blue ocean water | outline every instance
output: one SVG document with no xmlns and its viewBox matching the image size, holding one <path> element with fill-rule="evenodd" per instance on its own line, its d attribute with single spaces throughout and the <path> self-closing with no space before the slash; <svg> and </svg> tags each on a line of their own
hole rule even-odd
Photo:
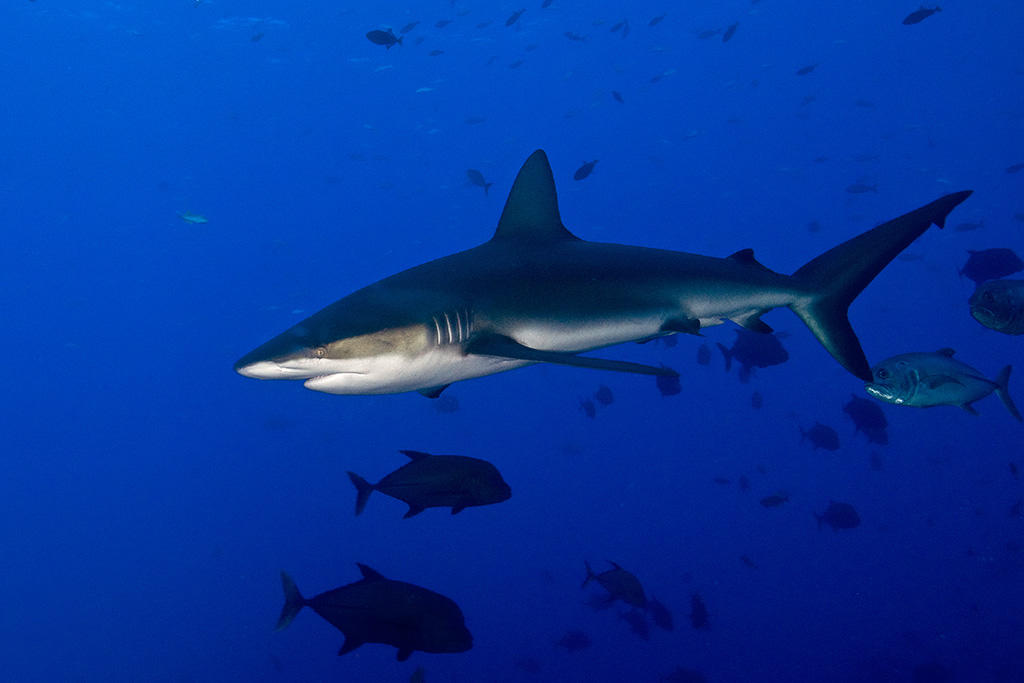
<svg viewBox="0 0 1024 683">
<path fill-rule="evenodd" d="M 733 343 L 731 323 L 666 344 L 627 345 L 603 355 L 678 369 L 682 393 L 663 398 L 651 378 L 543 365 L 456 384 L 443 404 L 414 394 L 341 397 L 239 377 L 231 366 L 242 354 L 339 297 L 402 269 L 488 240 L 516 172 L 533 149 L 544 148 L 554 169 L 564 223 L 579 237 L 723 256 L 750 246 L 769 268 L 788 274 L 833 245 L 949 192 L 973 189 L 944 231 L 929 230 L 855 301 L 850 317 L 870 360 L 945 347 L 992 378 L 1005 365 L 1024 366 L 1021 340 L 983 328 L 967 314 L 973 283 L 958 275 L 970 249 L 1024 248 L 1022 186 L 1024 91 L 1019 2 L 953 3 L 916 25 L 901 24 L 917 3 L 669 2 L 372 2 L 80 2 L 9 0 L 1 13 L 0 200 L 4 381 L 0 637 L 4 681 L 405 681 L 422 665 L 426 681 L 660 681 L 683 667 L 714 681 L 1024 681 L 1024 523 L 1019 512 L 1024 430 L 993 396 L 978 402 L 979 417 L 948 406 L 926 410 L 885 405 L 889 445 L 870 445 L 842 409 L 864 384 L 838 366 L 790 311 L 768 313 L 791 357 L 741 383 L 715 350 L 708 366 L 695 361 L 700 344 Z M 357 562 L 448 596 L 460 605 L 476 644 L 465 654 L 416 654 L 399 664 L 393 647 L 371 644 L 338 658 L 342 635 L 308 609 L 275 634 L 284 568 L 308 596 L 358 580 Z M 451 515 L 440 509 L 402 520 L 404 505 L 377 493 L 357 519 L 348 469 L 374 481 L 406 462 L 398 448 L 469 455 L 494 462 L 513 489 L 510 501 Z M 586 559 L 599 571 L 617 561 L 674 613 L 675 629 L 634 636 L 619 605 L 597 611 L 585 603 L 599 591 L 581 587 Z M 853 503 L 863 523 L 835 532 L 814 520 L 832 500 Z M 815 450 L 800 434 L 818 421 L 836 428 L 840 450 Z M 375 46 L 364 34 L 416 22 L 398 47 Z M 603 384 L 615 398 L 590 418 L 580 407 Z M 592 646 L 571 653 L 556 642 L 575 629 L 587 633 Z M 708 605 L 710 629 L 691 628 L 692 595 Z M 466 181 L 469 168 L 494 183 L 487 194 Z M 789 502 L 767 509 L 758 500 L 782 490 Z M 576 182 L 573 171 L 597 158 L 593 174 Z M 1023 401 L 1020 376 L 1009 387 Z"/>
</svg>

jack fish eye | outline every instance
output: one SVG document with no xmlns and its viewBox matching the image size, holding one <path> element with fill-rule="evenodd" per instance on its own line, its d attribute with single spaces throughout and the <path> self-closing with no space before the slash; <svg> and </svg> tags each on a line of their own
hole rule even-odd
<svg viewBox="0 0 1024 683">
<path fill-rule="evenodd" d="M 879 368 L 876 372 L 876 377 L 883 380 L 888 378 L 890 374 L 885 368 Z"/>
</svg>

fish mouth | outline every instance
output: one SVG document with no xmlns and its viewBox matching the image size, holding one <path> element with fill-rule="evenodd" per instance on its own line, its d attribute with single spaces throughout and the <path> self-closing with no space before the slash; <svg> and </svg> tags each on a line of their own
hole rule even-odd
<svg viewBox="0 0 1024 683">
<path fill-rule="evenodd" d="M 865 383 L 865 390 L 870 396 L 887 402 L 902 403 L 902 399 L 897 397 L 892 387 L 886 385 L 875 383 Z"/>
<path fill-rule="evenodd" d="M 249 362 L 244 358 L 235 364 L 234 368 L 237 373 L 243 376 L 256 379 L 306 379 L 316 375 L 308 369 L 290 368 L 280 363 L 268 360 Z"/>
</svg>

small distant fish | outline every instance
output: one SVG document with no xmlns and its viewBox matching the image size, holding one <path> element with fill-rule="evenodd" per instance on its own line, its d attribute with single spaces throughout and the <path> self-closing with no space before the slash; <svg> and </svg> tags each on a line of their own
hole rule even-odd
<svg viewBox="0 0 1024 683">
<path fill-rule="evenodd" d="M 819 527 L 824 523 L 836 530 L 845 529 L 852 529 L 858 527 L 861 522 L 859 515 L 853 506 L 848 503 L 831 501 L 826 509 L 821 515 L 815 514 Z"/>
<path fill-rule="evenodd" d="M 666 631 L 674 631 L 674 621 L 671 613 L 666 606 L 654 598 L 650 598 L 647 603 L 648 611 L 656 625 L 660 628 Z"/>
<path fill-rule="evenodd" d="M 988 379 L 975 369 L 953 358 L 954 349 L 945 348 L 933 353 L 911 353 L 898 355 L 882 361 L 872 369 L 874 381 L 864 385 L 867 393 L 877 399 L 894 404 L 921 407 L 944 405 L 958 406 L 973 414 L 978 414 L 972 404 L 994 391 L 1012 416 L 1019 421 L 1024 421 L 1008 393 L 1008 381 L 1013 366 L 1007 365 L 994 380 Z"/>
<path fill-rule="evenodd" d="M 562 34 L 567 38 L 573 41 L 581 42 L 586 41 L 586 36 L 569 31 Z"/>
<path fill-rule="evenodd" d="M 459 455 L 432 455 L 418 451 L 402 450 L 403 454 L 410 458 L 410 462 L 384 477 L 376 484 L 371 484 L 355 473 L 348 471 L 348 476 L 357 490 L 356 515 L 361 514 L 372 492 L 377 491 L 407 503 L 410 507 L 403 518 L 409 518 L 430 507 L 451 507 L 451 514 L 457 514 L 467 507 L 493 504 L 505 501 L 511 497 L 510 488 L 494 465 L 483 460 Z"/>
<path fill-rule="evenodd" d="M 585 632 L 578 630 L 569 630 L 556 644 L 563 647 L 570 652 L 576 652 L 590 647 L 592 641 Z"/>
<path fill-rule="evenodd" d="M 706 343 L 702 343 L 698 348 L 696 358 L 698 364 L 703 365 L 709 365 L 711 361 L 711 351 L 710 346 Z"/>
<path fill-rule="evenodd" d="M 1006 173 L 1010 174 L 1014 174 L 1020 172 L 1018 171 L 1024 170 L 1024 163 L 1017 163 L 1010 166 L 1005 169 Z"/>
<path fill-rule="evenodd" d="M 751 407 L 754 409 L 761 409 L 763 405 L 763 397 L 760 392 L 754 391 L 751 396 Z"/>
<path fill-rule="evenodd" d="M 253 42 L 259 42 L 265 36 L 265 32 L 258 32 L 253 34 L 249 39 Z"/>
<path fill-rule="evenodd" d="M 691 595 L 691 608 L 690 617 L 691 625 L 696 629 L 706 629 L 710 628 L 709 612 L 702 598 L 697 592 Z"/>
<path fill-rule="evenodd" d="M 408 23 L 400 29 L 399 33 L 404 35 L 412 31 L 415 27 L 419 25 L 420 21 L 411 21 L 413 22 Z"/>
<path fill-rule="evenodd" d="M 588 162 L 584 162 L 575 172 L 573 178 L 578 181 L 585 179 L 592 173 L 598 160 Z"/>
<path fill-rule="evenodd" d="M 937 6 L 930 9 L 923 6 L 916 10 L 905 17 L 902 22 L 903 25 L 912 25 L 920 22 L 936 13 L 941 11 L 941 7 Z"/>
<path fill-rule="evenodd" d="M 505 24 L 506 28 L 516 24 L 522 15 L 526 10 L 524 8 L 514 12 L 506 19 Z"/>
<path fill-rule="evenodd" d="M 621 93 L 617 92 L 619 91 L 612 90 L 611 93 L 612 97 L 618 102 L 620 103 L 624 103 L 624 99 Z"/>
<path fill-rule="evenodd" d="M 594 402 L 589 399 L 580 399 L 579 404 L 580 408 L 588 418 L 594 418 L 596 415 L 596 408 Z"/>
<path fill-rule="evenodd" d="M 1008 248 L 992 248 L 981 250 L 968 250 L 969 256 L 963 267 L 959 272 L 979 285 L 985 281 L 1003 278 L 1024 270 L 1024 263 L 1014 251 Z"/>
<path fill-rule="evenodd" d="M 476 24 L 476 28 L 478 29 L 482 29 L 486 28 L 492 24 L 493 22 L 490 20 L 485 20 Z"/>
<path fill-rule="evenodd" d="M 741 555 L 740 559 L 743 564 L 749 568 L 753 569 L 757 569 L 758 565 L 747 555 Z"/>
<path fill-rule="evenodd" d="M 181 219 L 187 223 L 194 224 L 204 224 L 208 223 L 208 220 L 205 216 L 186 211 L 177 214 Z"/>
<path fill-rule="evenodd" d="M 778 507 L 789 501 L 788 495 L 779 493 L 781 494 L 775 494 L 763 497 L 760 501 L 761 506 L 768 508 Z"/>
<path fill-rule="evenodd" d="M 487 183 L 483 175 L 479 170 L 473 169 L 469 169 L 465 172 L 471 185 L 483 188 L 486 196 L 490 187 L 493 185 L 493 182 Z"/>
<path fill-rule="evenodd" d="M 469 116 L 463 121 L 467 125 L 477 125 L 486 122 L 486 118 L 481 116 Z"/>
<path fill-rule="evenodd" d="M 832 427 L 816 422 L 810 429 L 806 430 L 800 428 L 802 443 L 805 439 L 811 442 L 815 450 L 819 448 L 830 451 L 837 451 L 840 447 L 840 441 L 837 433 Z"/>
<path fill-rule="evenodd" d="M 641 584 L 635 575 L 611 561 L 612 569 L 596 574 L 592 570 L 588 562 L 585 562 L 586 576 L 581 587 L 585 587 L 593 579 L 607 591 L 607 597 L 609 601 L 620 600 L 627 604 L 641 609 L 646 607 L 647 601 Z"/>
<path fill-rule="evenodd" d="M 962 222 L 952 227 L 955 232 L 968 232 L 975 231 L 982 228 L 984 225 L 984 221 L 977 221 L 975 222 Z"/>
<path fill-rule="evenodd" d="M 722 43 L 729 42 L 735 34 L 739 24 L 739 21 L 730 25 L 725 31 L 722 37 Z"/>
<path fill-rule="evenodd" d="M 604 406 L 610 406 L 614 401 L 614 396 L 610 388 L 602 384 L 595 392 L 593 396 L 597 402 Z"/>
<path fill-rule="evenodd" d="M 617 32 L 625 26 L 627 22 L 624 20 L 611 25 L 610 32 Z"/>
<path fill-rule="evenodd" d="M 524 62 L 523 60 L 516 60 L 514 61 L 508 65 L 510 69 L 515 69 L 520 67 Z"/>
<path fill-rule="evenodd" d="M 663 21 L 667 14 L 662 14 L 652 18 L 648 23 L 649 27 L 654 27 Z"/>
<path fill-rule="evenodd" d="M 438 56 L 444 53 L 444 51 L 440 49 L 434 49 L 434 50 L 429 51 L 428 56 Z"/>
<path fill-rule="evenodd" d="M 366 35 L 367 39 L 374 44 L 385 46 L 388 50 L 393 46 L 397 44 L 402 45 L 402 38 L 395 35 L 390 28 L 386 30 L 371 30 Z"/>
<path fill-rule="evenodd" d="M 443 28 L 452 23 L 452 20 L 447 19 L 438 20 L 435 24 L 435 27 L 439 29 Z"/>
<path fill-rule="evenodd" d="M 1019 471 L 1018 467 L 1015 462 L 1010 461 L 1009 464 L 1009 470 L 1014 479 L 1019 479 Z"/>
<path fill-rule="evenodd" d="M 705 30 L 697 31 L 696 34 L 699 39 L 704 40 L 709 39 L 717 35 L 721 32 L 721 29 L 707 29 Z"/>
<path fill-rule="evenodd" d="M 633 609 L 619 614 L 619 618 L 626 622 L 630 627 L 631 632 L 638 636 L 643 640 L 650 640 L 650 630 L 644 613 L 636 609 Z"/>
<path fill-rule="evenodd" d="M 811 64 L 813 65 L 808 65 L 800 68 L 796 71 L 796 75 L 806 75 L 812 73 L 816 68 L 817 64 Z"/>
<path fill-rule="evenodd" d="M 736 339 L 732 347 L 728 348 L 719 342 L 717 346 L 723 355 L 727 374 L 731 369 L 733 360 L 739 363 L 738 377 L 741 382 L 748 383 L 755 368 L 766 368 L 786 362 L 789 358 L 788 351 L 783 347 L 777 334 L 750 331 L 744 328 L 735 328 Z"/>
<path fill-rule="evenodd" d="M 888 444 L 887 429 L 888 423 L 883 411 L 876 403 L 869 400 L 852 394 L 850 401 L 842 408 L 854 423 L 856 431 L 865 433 L 869 442 L 884 445 Z"/>
<path fill-rule="evenodd" d="M 861 194 L 873 192 L 878 193 L 877 185 L 871 185 L 859 182 L 847 186 L 846 191 L 847 193 L 856 194 Z"/>
<path fill-rule="evenodd" d="M 971 316 L 985 327 L 1009 335 L 1024 335 L 1024 280 L 997 279 L 980 283 L 969 300 Z"/>
<path fill-rule="evenodd" d="M 656 378 L 656 384 L 659 391 L 663 397 L 675 395 L 681 393 L 681 383 L 678 373 L 671 375 L 658 375 Z"/>
</svg>

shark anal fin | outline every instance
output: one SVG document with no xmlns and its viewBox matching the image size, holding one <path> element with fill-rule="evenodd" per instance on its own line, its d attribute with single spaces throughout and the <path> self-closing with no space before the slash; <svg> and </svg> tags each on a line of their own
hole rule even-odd
<svg viewBox="0 0 1024 683">
<path fill-rule="evenodd" d="M 669 368 L 650 366 L 631 362 L 579 356 L 571 353 L 533 349 L 525 346 L 504 335 L 488 334 L 477 336 L 467 344 L 466 352 L 470 354 L 502 357 L 533 362 L 541 362 L 571 366 L 659 376 L 675 376 L 679 374 Z"/>
<path fill-rule="evenodd" d="M 434 399 L 438 398 L 441 394 L 450 384 L 441 385 L 432 387 L 427 387 L 417 390 L 420 394 L 427 398 Z"/>
<path fill-rule="evenodd" d="M 696 318 L 672 318 L 664 322 L 661 327 L 661 331 L 700 335 L 700 321 Z"/>
</svg>

